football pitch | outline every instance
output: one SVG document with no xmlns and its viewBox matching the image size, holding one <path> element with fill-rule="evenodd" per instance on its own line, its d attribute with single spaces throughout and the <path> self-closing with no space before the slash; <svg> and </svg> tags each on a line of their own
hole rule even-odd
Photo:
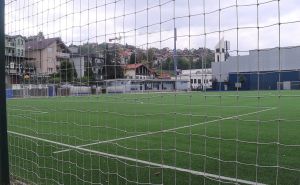
<svg viewBox="0 0 300 185">
<path fill-rule="evenodd" d="M 264 184 L 300 184 L 300 91 L 251 91 L 247 92 L 204 92 L 182 93 L 109 94 L 96 96 L 14 99 L 8 100 L 8 119 L 10 162 L 10 171 L 13 177 L 29 184 L 159 184 Z"/>
</svg>

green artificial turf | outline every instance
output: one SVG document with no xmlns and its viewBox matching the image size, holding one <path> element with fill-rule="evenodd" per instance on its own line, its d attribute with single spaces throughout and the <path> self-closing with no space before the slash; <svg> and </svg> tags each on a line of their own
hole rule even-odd
<svg viewBox="0 0 300 185">
<path fill-rule="evenodd" d="M 222 179 L 215 179 L 209 176 L 198 175 L 180 170 L 157 166 L 162 164 L 178 168 L 244 180 L 268 184 L 300 184 L 300 91 L 254 91 L 252 92 L 209 92 L 179 93 L 119 94 L 82 97 L 57 97 L 47 98 L 13 99 L 8 100 L 8 117 L 10 160 L 10 171 L 13 177 L 30 184 L 158 184 L 222 184 L 226 182 L 235 183 Z M 115 139 L 120 140 L 91 145 L 75 149 L 65 145 L 76 146 Z M 117 158 L 110 157 L 105 154 L 114 154 Z M 146 162 L 151 162 L 158 165 L 154 166 Z M 64 150 L 64 152 L 56 153 L 54 152 Z M 127 156 L 130 160 L 122 158 Z M 144 161 L 139 163 L 136 159 Z M 138 137 L 129 136 L 142 135 Z"/>
</svg>

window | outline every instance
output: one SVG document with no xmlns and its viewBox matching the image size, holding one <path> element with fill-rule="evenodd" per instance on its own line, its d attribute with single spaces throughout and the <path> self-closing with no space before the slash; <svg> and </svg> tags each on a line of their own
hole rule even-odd
<svg viewBox="0 0 300 185">
<path fill-rule="evenodd" d="M 198 79 L 198 84 L 201 84 L 201 79 Z"/>
<path fill-rule="evenodd" d="M 52 48 L 48 48 L 47 50 L 49 54 L 52 53 Z"/>
<path fill-rule="evenodd" d="M 194 79 L 194 84 L 197 84 L 197 79 Z"/>
<path fill-rule="evenodd" d="M 193 84 L 193 79 L 192 80 L 191 78 L 190 83 Z"/>
<path fill-rule="evenodd" d="M 14 69 L 15 67 L 14 63 L 10 63 L 10 69 Z"/>
</svg>

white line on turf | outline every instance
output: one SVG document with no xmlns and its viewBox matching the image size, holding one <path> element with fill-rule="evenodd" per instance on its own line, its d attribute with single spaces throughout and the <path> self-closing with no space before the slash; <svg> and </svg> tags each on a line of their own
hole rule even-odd
<svg viewBox="0 0 300 185">
<path fill-rule="evenodd" d="M 8 110 L 16 111 L 27 112 L 28 112 L 29 115 L 30 113 L 33 114 L 48 114 L 48 112 L 41 111 L 35 110 L 31 110 L 21 109 L 9 108 Z"/>
<path fill-rule="evenodd" d="M 112 158 L 124 160 L 133 162 L 152 166 L 161 168 L 174 170 L 192 174 L 195 175 L 207 177 L 211 178 L 216 179 L 233 182 L 235 183 L 239 183 L 251 185 L 266 185 L 258 182 L 254 182 L 246 180 L 234 178 L 223 176 L 212 174 L 209 173 L 196 171 L 188 169 L 176 167 L 168 165 L 151 162 L 132 158 L 121 156 L 116 155 L 102 152 L 88 149 L 77 146 L 70 145 L 58 142 L 45 139 L 32 136 L 15 132 L 11 131 L 8 131 L 8 133 L 28 138 L 45 142 L 70 148 L 75 150 L 79 150 L 103 156 L 111 157 Z"/>
<path fill-rule="evenodd" d="M 276 109 L 276 107 L 271 108 L 258 111 L 247 113 L 239 115 L 232 116 L 219 119 L 198 123 L 192 125 L 188 125 L 174 128 L 163 130 L 152 132 L 147 132 L 142 134 L 129 136 L 127 137 L 112 139 L 113 140 L 100 141 L 92 143 L 76 146 L 79 147 L 84 147 L 91 146 L 99 144 L 109 143 L 124 140 L 139 137 L 145 136 L 152 135 L 160 133 L 168 132 L 186 128 L 194 127 L 197 126 L 210 123 L 232 119 L 255 114 L 263 112 L 270 111 Z M 64 149 L 66 150 L 62 150 L 53 152 L 55 154 L 69 151 L 72 149 Z"/>
</svg>

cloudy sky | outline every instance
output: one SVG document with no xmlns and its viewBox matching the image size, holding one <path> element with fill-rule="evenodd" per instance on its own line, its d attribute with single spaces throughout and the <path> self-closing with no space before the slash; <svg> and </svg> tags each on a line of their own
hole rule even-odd
<svg viewBox="0 0 300 185">
<path fill-rule="evenodd" d="M 300 45 L 300 5 L 299 0 L 276 0 L 159 0 L 6 0 L 6 33 L 13 35 L 20 34 L 25 36 L 34 35 L 41 31 L 48 37 L 61 37 L 66 44 L 80 44 L 88 42 L 96 42 L 100 43 L 116 37 L 121 36 L 121 40 L 115 41 L 123 44 L 128 43 L 145 49 L 152 46 L 160 48 L 166 47 L 173 48 L 173 32 L 175 26 L 178 31 L 177 48 L 192 48 L 207 47 L 213 49 L 221 37 L 223 37 L 231 42 L 231 49 L 233 53 L 237 50 L 241 52 L 259 48 L 269 48 L 281 46 L 291 46 Z"/>
</svg>

